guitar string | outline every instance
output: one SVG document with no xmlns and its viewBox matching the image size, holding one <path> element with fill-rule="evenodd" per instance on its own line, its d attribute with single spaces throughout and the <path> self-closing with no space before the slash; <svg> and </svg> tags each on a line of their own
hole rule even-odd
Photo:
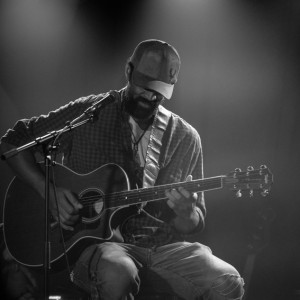
<svg viewBox="0 0 300 300">
<path fill-rule="evenodd" d="M 135 190 L 136 189 L 130 190 L 120 191 L 108 194 L 106 194 L 106 196 L 110 195 L 115 196 L 121 195 L 125 193 L 125 194 L 129 192 L 135 194 L 133 193 L 142 194 L 140 193 L 145 194 L 150 193 L 148 194 L 153 194 L 153 190 L 160 191 L 165 191 L 165 190 L 174 188 L 179 186 L 183 184 L 181 183 L 177 183 L 173 184 L 165 185 L 160 187 L 156 186 L 158 187 L 143 188 Z M 217 178 L 217 179 L 212 180 L 211 179 L 209 183 L 205 183 L 206 186 L 209 186 L 213 184 L 218 183 L 221 181 L 221 178 Z M 191 182 L 185 182 L 184 184 L 188 186 L 197 186 L 198 184 L 199 183 Z M 81 199 L 91 198 L 95 198 L 100 197 L 97 195 L 95 196 L 90 196 L 84 197 Z"/>
<path fill-rule="evenodd" d="M 172 184 L 166 185 L 162 187 L 155 187 L 147 189 L 130 190 L 117 192 L 109 194 L 90 196 L 83 197 L 80 199 L 88 205 L 90 204 L 92 205 L 96 202 L 93 200 L 101 199 L 102 197 L 105 201 L 109 200 L 109 203 L 112 204 L 120 202 L 123 204 L 124 203 L 124 199 L 119 199 L 125 196 L 123 196 L 123 195 L 129 192 L 133 194 L 130 197 L 130 199 L 135 200 L 142 198 L 140 197 L 145 197 L 153 195 L 153 190 L 156 190 L 156 194 L 158 194 L 164 192 L 169 186 L 169 188 L 173 188 L 183 183 L 176 183 Z M 205 179 L 205 184 L 207 188 L 208 189 L 212 187 L 216 182 L 219 183 L 222 178 L 223 177 L 217 177 L 215 178 L 209 179 Z M 196 183 L 192 181 L 193 182 L 185 182 L 185 186 L 186 185 L 190 186 L 197 185 Z M 149 201 L 154 199 L 149 199 L 151 200 L 146 200 L 144 201 Z M 138 204 L 141 201 L 137 201 Z M 257 175 L 259 172 L 258 170 Z"/>
<path fill-rule="evenodd" d="M 109 203 L 112 204 L 120 202 L 124 203 L 123 195 L 127 194 L 129 192 L 133 194 L 129 198 L 133 200 L 139 200 L 142 196 L 146 198 L 154 194 L 158 195 L 165 192 L 168 188 L 166 187 L 173 188 L 178 185 L 176 184 L 170 184 L 172 185 L 162 187 L 160 188 L 155 188 L 156 192 L 153 192 L 152 188 L 143 190 L 144 189 L 135 190 L 123 191 L 107 194 L 102 195 L 86 196 L 81 198 L 80 200 L 84 202 L 86 204 L 94 204 L 95 200 L 103 198 L 105 202 L 109 200 Z M 212 187 L 217 183 L 219 183 L 221 178 L 217 178 L 219 179 L 210 180 L 210 181 L 206 186 L 208 189 Z M 186 182 L 187 186 L 191 186 L 198 185 L 193 182 Z"/>
</svg>

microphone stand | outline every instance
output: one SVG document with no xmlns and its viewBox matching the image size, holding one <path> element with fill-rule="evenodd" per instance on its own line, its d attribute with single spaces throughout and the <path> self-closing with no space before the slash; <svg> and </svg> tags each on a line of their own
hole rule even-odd
<svg viewBox="0 0 300 300">
<path fill-rule="evenodd" d="M 19 147 L 14 148 L 2 154 L 1 157 L 2 160 L 7 160 L 21 152 L 39 145 L 43 144 L 44 154 L 45 180 L 45 209 L 44 213 L 45 217 L 44 227 L 45 225 L 44 256 L 44 299 L 47 300 L 49 299 L 48 281 L 49 276 L 48 272 L 51 268 L 50 261 L 51 263 L 51 243 L 49 238 L 50 234 L 49 217 L 49 203 L 50 181 L 50 167 L 55 164 L 52 154 L 58 149 L 58 145 L 55 144 L 61 135 L 85 124 L 90 122 L 94 122 L 97 117 L 96 113 L 111 101 L 104 101 L 109 98 L 110 94 L 108 94 L 102 98 L 87 109 L 78 117 L 72 121 L 67 123 L 65 127 L 59 130 L 51 132 L 43 136 L 37 138 L 33 141 Z M 53 142 L 48 144 L 51 140 Z"/>
</svg>

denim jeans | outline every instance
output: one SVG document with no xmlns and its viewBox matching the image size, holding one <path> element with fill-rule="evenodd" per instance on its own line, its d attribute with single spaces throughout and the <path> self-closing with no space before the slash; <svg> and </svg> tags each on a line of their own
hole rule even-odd
<svg viewBox="0 0 300 300">
<path fill-rule="evenodd" d="M 244 291 L 243 286 L 243 280 L 237 271 L 234 267 L 213 255 L 210 249 L 205 245 L 197 243 L 180 242 L 166 245 L 152 249 L 139 247 L 129 244 L 123 244 L 108 242 L 91 246 L 84 251 L 73 269 L 74 283 L 90 294 L 93 300 L 99 299 L 103 300 L 110 299 L 134 299 L 134 295 L 138 294 L 141 285 L 141 281 L 146 281 L 155 291 L 175 294 L 181 298 L 189 300 L 196 299 L 224 300 L 225 299 L 242 299 Z"/>
</svg>

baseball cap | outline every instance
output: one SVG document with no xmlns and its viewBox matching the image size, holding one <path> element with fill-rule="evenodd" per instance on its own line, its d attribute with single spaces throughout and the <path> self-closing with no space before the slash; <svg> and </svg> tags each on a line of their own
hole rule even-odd
<svg viewBox="0 0 300 300">
<path fill-rule="evenodd" d="M 137 46 L 129 60 L 133 65 L 132 81 L 136 85 L 153 90 L 163 95 L 165 98 L 170 99 L 172 95 L 174 86 L 177 80 L 180 67 L 180 58 L 176 49 L 169 44 L 163 41 L 155 39 L 151 39 L 140 42 Z"/>
</svg>

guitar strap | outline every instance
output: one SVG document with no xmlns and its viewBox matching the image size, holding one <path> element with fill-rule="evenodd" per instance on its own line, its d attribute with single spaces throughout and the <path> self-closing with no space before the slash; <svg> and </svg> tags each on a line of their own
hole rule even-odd
<svg viewBox="0 0 300 300">
<path fill-rule="evenodd" d="M 159 157 L 161 152 L 162 144 L 162 137 L 165 132 L 169 122 L 171 116 L 171 112 L 160 105 L 159 107 L 153 123 L 147 150 L 145 165 L 144 170 L 143 183 L 143 187 L 149 187 L 154 186 L 160 169 L 159 161 Z"/>
<path fill-rule="evenodd" d="M 142 187 L 149 187 L 154 186 L 160 169 L 159 161 L 159 157 L 161 152 L 162 144 L 162 137 L 165 132 L 169 122 L 171 116 L 171 112 L 165 108 L 161 105 L 160 105 L 157 112 L 152 125 L 151 132 L 147 149 L 144 169 Z M 108 92 L 120 101 L 124 94 L 124 88 L 119 91 L 110 90 L 112 91 Z M 131 145 L 125 145 L 125 149 L 131 149 Z M 126 133 L 126 130 L 123 131 Z"/>
</svg>

